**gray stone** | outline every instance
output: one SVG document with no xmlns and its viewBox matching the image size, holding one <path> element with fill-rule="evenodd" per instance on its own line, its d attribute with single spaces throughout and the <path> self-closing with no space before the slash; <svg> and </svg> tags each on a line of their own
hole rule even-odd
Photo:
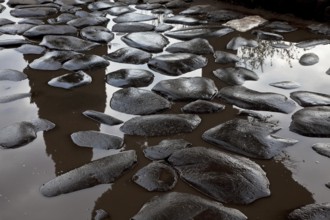
<svg viewBox="0 0 330 220">
<path fill-rule="evenodd" d="M 0 18 L 0 26 L 11 24 L 15 24 L 15 22 L 6 18 Z"/>
<path fill-rule="evenodd" d="M 125 47 L 117 50 L 104 56 L 104 58 L 108 59 L 109 60 L 121 63 L 140 64 L 144 64 L 148 62 L 152 56 L 152 54 L 142 50 L 134 48 L 129 47 Z"/>
<path fill-rule="evenodd" d="M 156 16 L 143 14 L 133 12 L 131 13 L 126 13 L 117 17 L 112 20 L 117 23 L 132 22 L 136 22 L 145 21 L 154 20 L 158 18 Z"/>
<path fill-rule="evenodd" d="M 207 23 L 207 22 L 196 18 L 183 15 L 174 15 L 176 16 L 168 17 L 164 18 L 164 23 L 174 24 L 191 25 L 198 25 Z"/>
<path fill-rule="evenodd" d="M 96 213 L 93 220 L 108 220 L 106 219 L 110 218 L 110 216 L 107 212 L 102 209 L 99 209 L 94 212 Z"/>
<path fill-rule="evenodd" d="M 34 17 L 43 18 L 54 15 L 58 13 L 58 11 L 56 8 L 50 7 L 33 7 L 29 8 L 16 8 L 10 11 L 10 14 L 15 17 L 21 18 L 25 18 Z"/>
<path fill-rule="evenodd" d="M 271 83 L 268 85 L 275 87 L 285 89 L 296 89 L 302 86 L 299 83 L 291 81 L 282 81 L 278 82 Z"/>
<path fill-rule="evenodd" d="M 319 58 L 316 54 L 312 53 L 308 53 L 304 54 L 300 57 L 299 62 L 300 64 L 304 66 L 308 66 L 313 65 L 319 62 Z"/>
<path fill-rule="evenodd" d="M 163 7 L 162 4 L 158 3 L 155 3 L 151 4 L 140 4 L 136 6 L 137 9 L 144 10 L 150 10 L 157 9 Z"/>
<path fill-rule="evenodd" d="M 312 149 L 316 151 L 318 153 L 324 156 L 326 156 L 330 158 L 330 143 L 316 143 L 318 144 L 314 144 L 312 147 Z"/>
<path fill-rule="evenodd" d="M 63 68 L 69 70 L 73 71 L 90 69 L 103 68 L 107 67 L 107 66 L 111 63 L 102 57 L 95 55 L 85 54 L 87 55 L 78 55 L 74 57 L 74 58 L 67 61 L 63 64 Z"/>
<path fill-rule="evenodd" d="M 253 48 L 258 46 L 258 42 L 254 40 L 248 40 L 244 38 L 239 36 L 240 37 L 235 37 L 227 44 L 226 48 L 228 49 L 237 50 L 241 47 L 245 46 L 247 47 L 251 47 Z"/>
<path fill-rule="evenodd" d="M 168 31 L 174 28 L 174 26 L 172 25 L 167 24 L 163 23 L 159 24 L 159 25 L 155 27 L 155 31 L 158 32 L 163 32 Z"/>
<path fill-rule="evenodd" d="M 153 82 L 154 77 L 153 73 L 147 70 L 141 69 L 120 69 L 115 71 L 111 72 L 106 75 L 106 82 L 110 85 L 117 87 L 125 88 L 128 87 L 145 87 L 149 85 Z"/>
<path fill-rule="evenodd" d="M 204 5 L 195 5 L 188 8 L 180 12 L 180 14 L 187 15 L 203 15 L 208 13 L 208 12 L 213 10 L 214 6 L 208 5 L 210 4 L 206 4 Z"/>
<path fill-rule="evenodd" d="M 273 29 L 271 30 L 275 32 L 284 33 L 291 32 L 297 30 L 297 28 L 292 26 L 287 22 L 281 21 L 275 21 L 273 22 L 272 22 L 266 25 L 265 27 Z"/>
<path fill-rule="evenodd" d="M 136 10 L 128 6 L 119 6 L 117 7 L 113 7 L 107 10 L 107 13 L 113 16 L 119 16 L 127 13 L 131 13 L 135 11 L 136 11 Z"/>
<path fill-rule="evenodd" d="M 83 112 L 83 116 L 84 115 L 89 118 L 94 120 L 102 124 L 110 125 L 110 126 L 122 124 L 123 122 L 123 121 L 109 115 L 105 114 L 104 113 L 92 110 L 87 110 Z"/>
<path fill-rule="evenodd" d="M 112 31 L 115 32 L 122 32 L 126 33 L 139 32 L 146 32 L 154 30 L 155 26 L 150 24 L 145 23 L 133 22 L 126 22 L 124 23 L 118 23 L 113 25 L 112 27 Z"/>
<path fill-rule="evenodd" d="M 24 73 L 16 70 L 10 69 L 1 69 L 0 72 L 0 81 L 4 80 L 15 81 L 20 81 L 22 80 L 27 79 L 27 75 Z"/>
<path fill-rule="evenodd" d="M 23 98 L 30 97 L 31 97 L 31 94 L 29 93 L 17 93 L 19 94 L 14 94 L 3 96 L 0 97 L 0 103 L 6 103 L 18 100 Z"/>
<path fill-rule="evenodd" d="M 216 103 L 204 100 L 197 100 L 195 101 L 190 103 L 186 105 L 181 108 L 182 112 L 187 113 L 201 114 L 210 113 L 214 113 L 219 112 L 225 109 L 225 106 L 221 104 Z"/>
<path fill-rule="evenodd" d="M 123 145 L 123 139 L 119 137 L 112 135 L 107 134 L 96 131 L 80 131 L 71 134 L 71 138 L 74 143 L 79 146 L 84 147 L 88 147 L 107 150 L 114 149 L 120 149 Z"/>
<path fill-rule="evenodd" d="M 213 48 L 208 41 L 208 40 L 200 38 L 196 38 L 188 41 L 174 43 L 170 45 L 166 48 L 166 51 L 173 53 L 191 53 L 199 55 L 206 54 L 211 54 L 214 52 Z"/>
<path fill-rule="evenodd" d="M 68 22 L 77 18 L 78 17 L 74 15 L 69 13 L 63 13 L 59 15 L 59 16 L 55 18 L 51 18 L 47 20 L 49 24 L 66 24 Z"/>
<path fill-rule="evenodd" d="M 30 44 L 24 44 L 19 47 L 15 49 L 17 51 L 23 54 L 41 54 L 45 52 L 46 50 L 46 48 L 41 46 Z"/>
<path fill-rule="evenodd" d="M 301 48 L 307 48 L 314 47 L 318 45 L 326 45 L 330 44 L 330 40 L 328 39 L 315 39 L 311 40 L 307 40 L 298 42 L 295 46 Z"/>
<path fill-rule="evenodd" d="M 213 74 L 222 81 L 230 85 L 242 85 L 245 81 L 250 80 L 257 81 L 259 78 L 257 74 L 253 71 L 242 67 L 230 67 L 226 68 L 220 68 L 213 71 Z"/>
<path fill-rule="evenodd" d="M 23 33 L 23 36 L 28 37 L 41 37 L 45 35 L 75 35 L 77 34 L 77 30 L 76 28 L 69 25 L 52 25 L 44 24 L 46 25 L 41 25 L 35 26 L 31 28 Z"/>
<path fill-rule="evenodd" d="M 318 204 L 314 203 L 316 204 L 309 204 L 300 208 L 296 209 L 289 214 L 288 219 L 289 220 L 326 220 L 330 219 L 330 203 L 326 203 Z"/>
<path fill-rule="evenodd" d="M 284 37 L 282 35 L 270 32 L 267 32 L 259 30 L 253 30 L 252 33 L 253 34 L 257 36 L 257 39 L 262 40 L 276 41 L 280 41 L 284 39 Z"/>
<path fill-rule="evenodd" d="M 100 10 L 104 10 L 119 6 L 123 5 L 121 4 L 123 3 L 114 2 L 98 1 L 94 2 L 93 2 L 89 4 L 88 4 L 87 8 L 92 11 Z"/>
<path fill-rule="evenodd" d="M 4 40 L 0 40 L 0 47 L 6 48 L 9 47 L 15 47 L 19 46 L 18 47 L 24 44 L 28 44 L 32 42 L 29 41 L 24 39 L 6 39 Z"/>
<path fill-rule="evenodd" d="M 228 52 L 220 51 L 215 51 L 214 55 L 215 59 L 215 62 L 221 64 L 235 63 L 240 61 L 240 58 L 236 55 Z"/>
<path fill-rule="evenodd" d="M 78 87 L 89 84 L 93 81 L 92 80 L 91 76 L 86 73 L 82 71 L 77 71 L 79 72 L 65 74 L 58 77 L 56 77 L 52 79 L 48 82 L 48 85 L 55 87 L 66 89 L 71 89 L 77 87 Z"/>
<path fill-rule="evenodd" d="M 223 24 L 223 26 L 226 26 L 234 29 L 240 32 L 245 32 L 250 30 L 254 28 L 262 25 L 266 23 L 268 21 L 258 15 L 254 15 L 252 16 L 248 16 L 238 19 L 231 20 Z"/>
<path fill-rule="evenodd" d="M 166 36 L 177 39 L 182 40 L 190 40 L 196 38 L 201 38 L 213 36 L 218 37 L 220 37 L 230 33 L 234 31 L 233 29 L 229 28 L 217 27 L 219 28 L 214 28 L 206 26 L 207 27 L 203 27 L 197 26 L 199 27 L 189 28 L 184 28 L 172 31 L 166 32 L 165 35 Z"/>
<path fill-rule="evenodd" d="M 78 51 L 84 51 L 89 50 L 99 45 L 98 43 L 90 42 L 76 37 L 70 36 L 49 35 L 48 35 L 44 36 L 40 44 L 41 46 L 45 46 L 51 49 L 61 50 Z"/>
<path fill-rule="evenodd" d="M 212 21 L 215 22 L 227 21 L 230 20 L 242 18 L 244 15 L 238 12 L 236 12 L 229 10 L 216 10 L 214 11 L 209 11 L 207 14 L 207 18 Z"/>
<path fill-rule="evenodd" d="M 326 94 L 313 92 L 307 91 L 297 91 L 291 93 L 290 96 L 293 100 L 297 102 L 300 106 L 304 107 L 317 106 L 329 106 L 330 104 L 330 95 Z"/>
<path fill-rule="evenodd" d="M 89 26 L 82 29 L 81 29 L 80 33 L 81 37 L 87 40 L 100 43 L 108 43 L 114 39 L 114 34 L 109 31 L 106 27 L 100 26 Z"/>
<path fill-rule="evenodd" d="M 4 34 L 15 35 L 21 35 L 25 32 L 31 28 L 35 26 L 36 25 L 28 24 L 18 24 L 14 23 L 16 24 L 9 24 L 1 26 L 0 27 L 0 33 Z"/>
<path fill-rule="evenodd" d="M 71 25 L 77 28 L 82 28 L 90 26 L 99 26 L 106 25 L 109 21 L 110 19 L 103 17 L 90 16 L 88 17 L 77 18 L 66 23 L 69 25 Z"/>
</svg>

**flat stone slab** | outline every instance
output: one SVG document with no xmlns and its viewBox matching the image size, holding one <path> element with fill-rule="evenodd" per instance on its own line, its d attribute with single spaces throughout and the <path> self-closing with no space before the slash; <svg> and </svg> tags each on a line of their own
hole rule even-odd
<svg viewBox="0 0 330 220">
<path fill-rule="evenodd" d="M 71 134 L 71 138 L 74 143 L 79 146 L 84 147 L 88 147 L 107 150 L 114 149 L 120 149 L 123 145 L 123 139 L 117 136 L 107 134 L 96 131 L 80 131 Z"/>
<path fill-rule="evenodd" d="M 28 8 L 16 8 L 10 11 L 10 13 L 13 17 L 22 18 L 28 18 L 32 17 L 34 18 L 38 17 L 39 18 L 43 18 L 54 15 L 58 13 L 58 11 L 56 8 L 52 7 L 30 7 Z"/>
<path fill-rule="evenodd" d="M 196 18 L 184 15 L 173 15 L 175 16 L 167 17 L 166 17 L 163 22 L 165 23 L 174 24 L 193 25 L 198 25 L 207 23 L 207 22 L 203 20 L 197 19 Z"/>
<path fill-rule="evenodd" d="M 35 37 L 41 37 L 47 35 L 76 35 L 78 31 L 75 27 L 68 25 L 55 25 L 43 24 L 45 25 L 41 25 L 35 26 L 31 28 L 23 33 L 23 36 L 32 38 Z"/>
<path fill-rule="evenodd" d="M 124 123 L 119 129 L 126 134 L 130 135 L 147 136 L 164 136 L 182 133 L 189 133 L 196 129 L 200 123 L 201 119 L 198 115 L 178 114 L 159 114 L 155 115 L 152 115 L 136 117 L 129 120 Z"/>
<path fill-rule="evenodd" d="M 231 39 L 228 43 L 226 47 L 228 49 L 234 50 L 238 50 L 241 47 L 251 47 L 253 48 L 258 46 L 258 42 L 254 40 L 251 39 L 249 40 L 239 36 Z"/>
<path fill-rule="evenodd" d="M 201 68 L 207 65 L 207 58 L 202 56 L 188 53 L 178 53 L 174 54 L 165 54 L 154 57 L 148 61 L 148 67 L 153 70 L 162 74 L 172 76 L 178 76 Z"/>
<path fill-rule="evenodd" d="M 4 34 L 15 35 L 21 35 L 27 31 L 28 30 L 35 26 L 36 25 L 30 24 L 18 24 L 14 23 L 16 24 L 9 24 L 1 26 L 0 27 L 0 33 Z"/>
<path fill-rule="evenodd" d="M 121 112 L 128 114 L 141 115 L 146 115 L 155 113 L 171 108 L 171 103 L 166 99 L 151 91 L 147 90 L 131 87 L 129 88 L 124 88 L 117 91 L 113 93 L 110 103 L 110 107 L 115 110 Z"/>
<path fill-rule="evenodd" d="M 230 85 L 240 85 L 244 84 L 244 82 L 248 80 L 257 81 L 259 78 L 257 74 L 253 71 L 242 67 L 229 67 L 227 68 L 220 68 L 213 71 L 213 74 L 222 81 Z"/>
<path fill-rule="evenodd" d="M 41 46 L 30 44 L 24 44 L 16 48 L 15 49 L 15 50 L 23 54 L 42 54 L 46 52 L 46 48 Z"/>
<path fill-rule="evenodd" d="M 316 143 L 318 144 L 314 144 L 312 147 L 313 150 L 320 154 L 324 156 L 326 156 L 330 158 L 330 143 Z"/>
<path fill-rule="evenodd" d="M 152 91 L 156 92 L 167 98 L 171 100 L 180 101 L 195 100 L 199 99 L 210 100 L 214 98 L 218 91 L 217 87 L 215 85 L 213 80 L 205 77 L 182 77 L 174 79 L 164 80 L 157 83 L 152 89 Z"/>
<path fill-rule="evenodd" d="M 73 71 L 92 69 L 103 68 L 107 67 L 110 63 L 109 61 L 97 55 L 91 54 L 80 54 L 82 55 L 78 55 L 71 59 L 65 62 L 62 67 L 65 69 Z"/>
<path fill-rule="evenodd" d="M 210 149 L 203 147 L 195 147 L 191 148 L 188 148 L 174 152 L 168 159 L 169 163 L 179 172 L 181 178 L 190 185 L 203 193 L 220 202 L 240 204 L 248 204 L 253 202 L 258 199 L 265 197 L 270 196 L 269 183 L 265 173 L 258 164 L 244 157 L 229 154 L 212 149 Z"/>
<path fill-rule="evenodd" d="M 238 210 L 231 208 L 224 207 L 221 203 L 202 198 L 198 196 L 190 194 L 184 193 L 175 192 L 171 192 L 162 195 L 153 197 L 150 201 L 143 205 L 139 212 L 130 219 L 135 220 L 152 220 L 157 219 L 165 213 L 166 213 L 166 219 L 178 220 L 181 219 L 222 219 L 245 220 L 248 218 Z"/>
<path fill-rule="evenodd" d="M 118 23 L 113 25 L 112 27 L 112 31 L 115 32 L 131 33 L 134 32 L 146 32 L 153 31 L 155 28 L 155 26 L 150 24 L 137 22 L 127 22 L 123 23 Z"/>
<path fill-rule="evenodd" d="M 41 186 L 40 190 L 41 194 L 47 197 L 52 197 L 57 196 L 63 194 L 69 193 L 88 188 L 101 184 L 107 184 L 112 183 L 121 176 L 124 172 L 128 170 L 137 162 L 137 158 L 136 153 L 133 149 L 128 151 L 125 151 L 96 160 L 58 176 L 46 183 Z"/>
<path fill-rule="evenodd" d="M 234 31 L 232 28 L 214 27 L 204 26 L 206 27 L 201 27 L 197 26 L 199 27 L 188 28 L 184 28 L 167 32 L 163 35 L 173 38 L 181 40 L 190 40 L 196 38 L 210 37 L 213 36 L 220 37 L 230 33 Z"/>
<path fill-rule="evenodd" d="M 329 106 L 330 104 L 330 95 L 326 94 L 313 92 L 307 91 L 298 91 L 290 93 L 290 97 L 295 101 L 301 106 L 303 107 L 318 106 Z"/>
<path fill-rule="evenodd" d="M 152 15 L 148 15 L 139 13 L 131 12 L 133 13 L 126 13 L 117 17 L 112 20 L 117 23 L 131 22 L 135 22 L 148 21 L 157 19 L 157 17 Z"/>
<path fill-rule="evenodd" d="M 293 81 L 280 81 L 278 82 L 271 83 L 268 85 L 275 87 L 285 89 L 296 89 L 302 86 L 301 85 L 301 84 L 298 83 Z"/>
<path fill-rule="evenodd" d="M 99 26 L 106 25 L 110 20 L 110 19 L 105 17 L 89 16 L 90 17 L 85 17 L 77 18 L 66 23 L 69 25 L 73 26 L 77 28 L 82 28 L 90 26 Z"/>
<path fill-rule="evenodd" d="M 223 24 L 223 26 L 226 26 L 234 29 L 240 32 L 245 32 L 250 30 L 263 24 L 267 22 L 265 19 L 257 15 L 253 16 L 247 16 L 240 19 L 237 19 L 231 20 Z"/>
<path fill-rule="evenodd" d="M 184 113 L 203 114 L 210 113 L 214 113 L 219 112 L 225 109 L 225 106 L 221 104 L 204 100 L 196 100 L 196 101 L 189 103 L 181 108 L 181 111 Z"/>
<path fill-rule="evenodd" d="M 47 48 L 59 50 L 80 51 L 86 51 L 91 49 L 99 45 L 98 43 L 87 41 L 76 37 L 70 36 L 49 35 L 45 35 L 47 36 L 44 36 L 40 44 L 38 45 L 49 47 Z"/>
<path fill-rule="evenodd" d="M 141 69 L 120 69 L 106 74 L 106 82 L 110 85 L 117 87 L 125 88 L 130 87 L 145 87 L 149 85 L 153 82 L 154 77 L 153 73 L 147 70 Z"/>
<path fill-rule="evenodd" d="M 177 182 L 177 175 L 175 170 L 170 166 L 162 162 L 161 162 L 155 161 L 157 162 L 152 162 L 147 165 L 139 170 L 133 175 L 132 179 L 134 182 L 148 191 L 156 191 L 165 192 L 170 190 L 174 188 Z"/>
<path fill-rule="evenodd" d="M 92 110 L 87 110 L 82 113 L 82 114 L 91 119 L 103 124 L 110 125 L 110 126 L 122 124 L 123 122 L 123 121 L 107 114 L 105 114 L 105 113 Z"/>
<path fill-rule="evenodd" d="M 108 59 L 108 60 L 121 63 L 138 64 L 144 64 L 148 62 L 151 59 L 152 55 L 151 53 L 135 48 L 129 47 L 125 47 L 119 49 L 104 56 L 104 58 Z"/>
<path fill-rule="evenodd" d="M 325 220 L 330 218 L 330 203 L 324 203 L 318 204 L 314 203 L 316 204 L 311 204 L 298 208 L 291 212 L 288 216 L 288 220 Z"/>
<path fill-rule="evenodd" d="M 174 43 L 170 45 L 166 48 L 166 51 L 173 53 L 190 53 L 199 55 L 208 54 L 213 54 L 214 52 L 214 50 L 212 46 L 208 41 L 208 40 L 200 38 L 196 38 L 188 41 Z"/>
<path fill-rule="evenodd" d="M 274 134 L 281 129 L 273 124 L 257 120 L 233 119 L 210 129 L 205 132 L 202 137 L 205 141 L 209 142 L 221 148 L 250 157 L 254 158 L 265 159 L 270 159 L 279 154 L 284 149 L 289 146 L 296 144 L 299 141 L 291 139 L 287 139 L 279 137 Z"/>
<path fill-rule="evenodd" d="M 236 55 L 228 52 L 222 51 L 215 51 L 214 56 L 215 58 L 215 62 L 221 64 L 235 63 L 240 61 L 241 59 Z"/>
<path fill-rule="evenodd" d="M 239 19 L 243 17 L 244 17 L 244 15 L 238 12 L 233 11 L 229 10 L 210 10 L 207 14 L 207 15 L 208 20 L 215 22 L 227 21 L 235 19 Z"/>
<path fill-rule="evenodd" d="M 226 101 L 227 103 L 235 105 L 242 108 L 254 110 L 269 111 L 277 112 L 288 113 L 292 112 L 296 107 L 295 103 L 282 94 L 267 92 L 260 92 L 249 89 L 242 86 L 228 86 L 230 87 L 225 87 L 220 90 L 218 94 L 218 97 Z"/>
<path fill-rule="evenodd" d="M 314 47 L 320 45 L 326 45 L 330 44 L 330 40 L 328 39 L 312 39 L 314 40 L 309 40 L 301 41 L 294 45 L 297 47 L 302 48 L 309 48 Z"/>
<path fill-rule="evenodd" d="M 89 84 L 93 81 L 92 80 L 91 76 L 86 73 L 82 71 L 77 71 L 79 72 L 72 73 L 68 73 L 52 79 L 48 82 L 48 85 L 59 88 L 67 89 L 71 89 L 77 87 L 78 87 Z"/>
<path fill-rule="evenodd" d="M 108 28 L 101 26 L 89 26 L 82 29 L 81 29 L 80 33 L 81 37 L 87 40 L 99 43 L 108 43 L 114 39 L 114 35 Z"/>
</svg>

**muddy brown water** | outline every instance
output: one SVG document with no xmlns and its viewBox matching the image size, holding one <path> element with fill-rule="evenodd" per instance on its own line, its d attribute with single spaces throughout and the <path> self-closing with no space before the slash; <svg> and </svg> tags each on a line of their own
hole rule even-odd
<svg viewBox="0 0 330 220">
<path fill-rule="evenodd" d="M 200 115 L 203 123 L 192 133 L 175 135 L 168 137 L 149 138 L 123 135 L 119 130 L 120 125 L 112 127 L 98 124 L 82 115 L 84 110 L 94 110 L 104 112 L 123 120 L 133 117 L 110 109 L 109 103 L 112 93 L 118 89 L 104 83 L 105 73 L 122 68 L 141 68 L 148 69 L 146 65 L 131 65 L 112 62 L 106 69 L 96 69 L 85 71 L 94 78 L 91 84 L 70 90 L 65 90 L 48 86 L 47 81 L 68 71 L 40 71 L 31 69 L 27 65 L 39 56 L 23 55 L 11 48 L 0 50 L 1 69 L 13 69 L 22 71 L 28 75 L 28 80 L 17 82 L 0 81 L 1 95 L 23 92 L 31 92 L 31 97 L 0 105 L 0 123 L 1 127 L 15 122 L 34 119 L 38 117 L 48 119 L 56 124 L 56 128 L 50 131 L 38 133 L 37 139 L 24 147 L 0 151 L 0 220 L 73 219 L 91 219 L 96 209 L 105 209 L 113 220 L 129 219 L 152 197 L 163 193 L 148 192 L 132 182 L 131 177 L 137 170 L 151 162 L 142 155 L 142 146 L 154 145 L 166 138 L 184 138 L 195 146 L 215 147 L 202 140 L 201 136 L 204 131 L 221 123 L 237 117 L 238 109 L 229 105 L 220 113 Z M 260 199 L 249 205 L 226 205 L 240 210 L 252 220 L 262 219 L 273 220 L 285 219 L 288 213 L 296 208 L 310 203 L 330 202 L 330 191 L 324 184 L 330 181 L 330 159 L 315 153 L 310 147 L 316 142 L 330 142 L 329 138 L 307 138 L 291 132 L 287 129 L 291 121 L 291 114 L 261 112 L 267 115 L 273 115 L 273 119 L 278 121 L 283 129 L 278 134 L 284 137 L 298 139 L 299 143 L 288 148 L 279 156 L 272 160 L 254 160 L 265 170 L 270 181 L 271 196 Z M 86 130 L 95 130 L 124 137 L 125 149 L 135 149 L 138 155 L 138 164 L 111 185 L 103 185 L 51 198 L 43 197 L 39 191 L 40 186 L 56 176 L 101 157 L 114 153 L 110 151 L 106 151 L 77 147 L 70 139 L 70 133 Z M 271 82 L 290 80 L 298 82 L 303 85 L 300 89 L 330 94 L 330 76 L 325 73 L 329 67 L 330 45 L 318 46 L 307 51 L 316 53 L 320 58 L 320 63 L 306 67 L 299 64 L 298 59 L 305 51 L 293 46 L 286 50 L 274 49 L 266 42 L 262 42 L 263 48 L 253 50 L 244 48 L 238 51 L 238 56 L 250 58 L 238 64 L 252 69 L 261 77 L 257 82 L 246 82 L 243 86 L 260 91 L 271 91 L 287 95 L 293 90 L 284 90 L 269 86 Z M 234 6 L 238 10 L 254 13 L 260 13 L 267 19 L 286 19 L 301 29 L 292 33 L 283 34 L 286 42 L 294 43 L 303 40 L 326 37 L 310 33 L 303 28 L 310 22 L 255 10 L 247 10 Z M 205 68 L 188 73 L 183 76 L 204 76 L 214 80 L 219 89 L 226 85 L 212 75 L 212 71 L 225 65 L 215 64 L 213 56 L 208 56 L 209 62 Z M 242 36 L 248 38 L 256 38 L 249 32 L 243 33 L 235 32 L 219 38 L 208 38 L 215 50 L 224 50 L 227 43 L 235 36 Z M 117 34 L 115 40 L 111 42 L 109 47 L 102 45 L 87 53 L 102 55 L 120 48 L 124 45 L 120 40 L 121 35 Z M 187 192 L 207 198 L 180 180 L 173 191 Z M 194 1 L 194 4 L 211 4 L 220 8 L 230 8 L 229 6 L 212 0 L 206 1 Z M 177 102 L 166 113 L 180 113 L 180 108 L 187 102 Z M 155 80 L 148 88 L 152 88 L 159 80 L 172 78 L 155 73 Z M 0 15 L 15 20 L 9 14 L 10 8 L 7 7 Z M 0 39 L 11 37 L 2 35 Z M 178 42 L 172 38 L 170 42 Z M 108 27 L 114 24 L 110 22 Z M 219 99 L 214 101 L 221 103 Z"/>
</svg>

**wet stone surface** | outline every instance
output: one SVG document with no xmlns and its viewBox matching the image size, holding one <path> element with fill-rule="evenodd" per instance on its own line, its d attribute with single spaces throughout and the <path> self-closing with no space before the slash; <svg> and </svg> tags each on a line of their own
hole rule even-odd
<svg viewBox="0 0 330 220">
<path fill-rule="evenodd" d="M 151 54 L 142 50 L 134 48 L 128 47 L 124 47 L 115 51 L 104 56 L 108 60 L 122 63 L 139 64 L 143 64 L 148 62 L 152 56 Z"/>
<path fill-rule="evenodd" d="M 228 68 L 220 68 L 213 71 L 213 74 L 218 78 L 224 82 L 230 85 L 241 85 L 247 80 L 257 80 L 259 79 L 258 75 L 254 72 L 248 69 L 240 67 L 232 68 L 234 67 L 230 67 Z"/>
<path fill-rule="evenodd" d="M 318 143 L 312 146 L 313 151 L 314 150 L 318 153 L 322 155 L 326 156 L 330 158 L 330 144 L 328 143 Z"/>
<path fill-rule="evenodd" d="M 321 204 L 309 204 L 305 206 L 295 210 L 289 214 L 288 219 L 291 220 L 317 220 L 326 219 L 330 218 L 330 204 L 328 203 L 325 203 Z"/>
<path fill-rule="evenodd" d="M 297 102 L 300 106 L 304 107 L 315 106 L 326 106 L 330 105 L 330 95 L 326 94 L 312 92 L 306 91 L 297 91 L 291 93 L 290 96 L 293 100 Z"/>
<path fill-rule="evenodd" d="M 108 73 L 106 76 L 106 82 L 110 85 L 117 87 L 123 87 L 121 88 L 130 87 L 145 87 L 149 85 L 153 82 L 154 76 L 155 75 L 151 72 L 146 70 L 140 69 L 119 69 L 119 70 L 112 72 Z"/>
</svg>

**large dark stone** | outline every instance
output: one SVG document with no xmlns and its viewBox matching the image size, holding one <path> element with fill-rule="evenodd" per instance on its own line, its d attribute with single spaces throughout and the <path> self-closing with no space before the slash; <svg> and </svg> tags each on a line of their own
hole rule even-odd
<svg viewBox="0 0 330 220">
<path fill-rule="evenodd" d="M 326 220 L 330 219 L 330 203 L 324 203 L 320 204 L 310 204 L 297 209 L 296 209 L 289 214 L 288 219 L 291 220 Z"/>
<path fill-rule="evenodd" d="M 153 73 L 147 70 L 141 69 L 121 69 L 111 72 L 106 75 L 106 82 L 110 85 L 117 87 L 123 87 L 121 88 L 130 87 L 145 87 L 149 85 L 153 82 L 154 77 Z"/>
<path fill-rule="evenodd" d="M 329 106 L 330 104 L 330 95 L 326 94 L 313 92 L 307 91 L 297 91 L 291 93 L 290 96 L 293 100 L 297 102 L 300 106 L 304 107 L 317 106 Z"/>
</svg>

